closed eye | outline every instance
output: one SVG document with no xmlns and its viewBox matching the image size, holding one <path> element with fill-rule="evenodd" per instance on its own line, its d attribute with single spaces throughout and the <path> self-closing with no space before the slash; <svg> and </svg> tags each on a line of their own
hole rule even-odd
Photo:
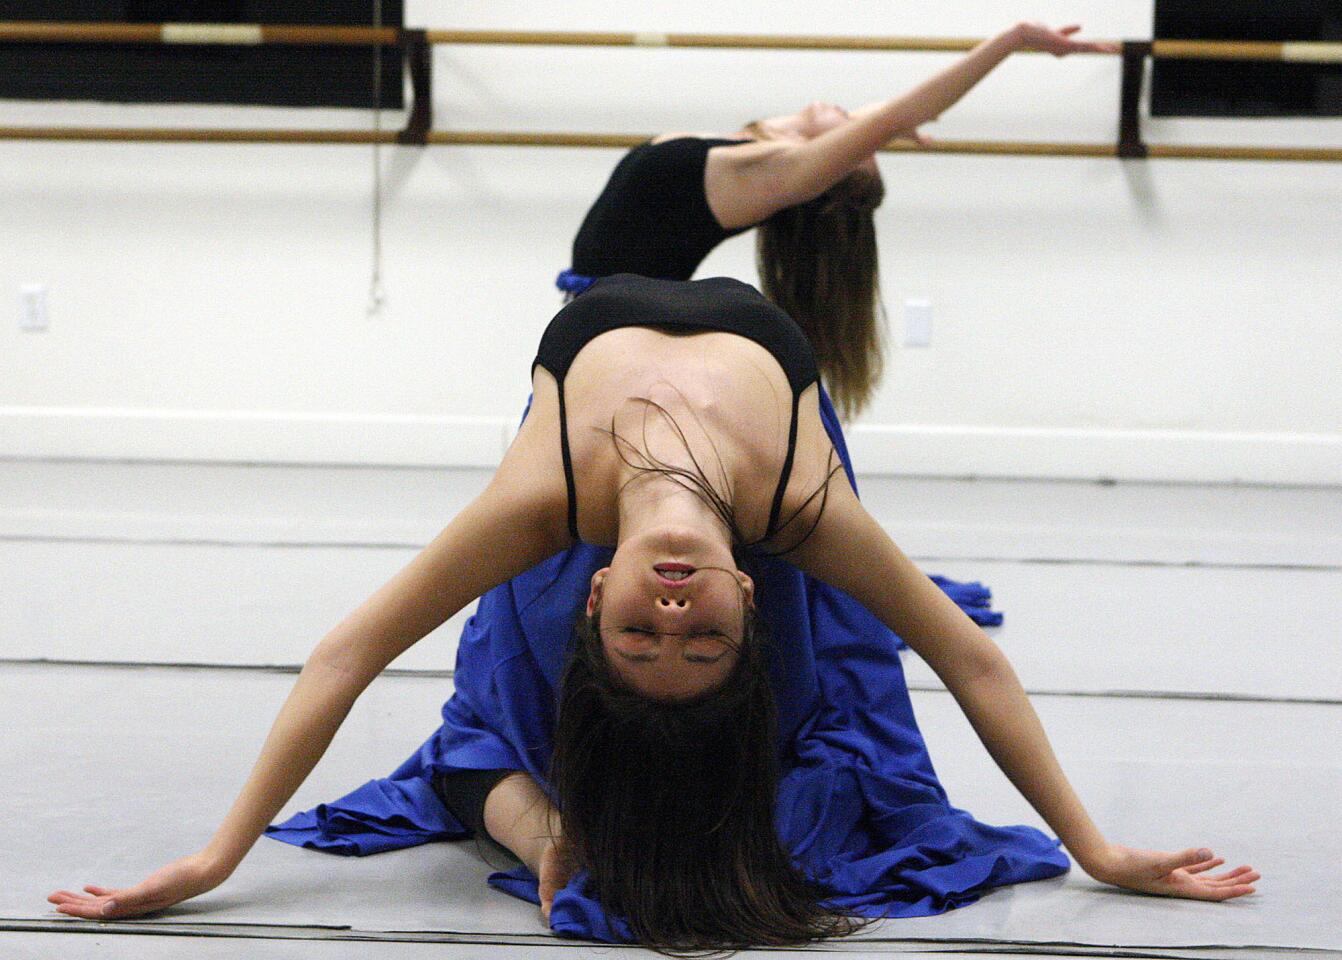
<svg viewBox="0 0 1342 960">
<path fill-rule="evenodd" d="M 620 657 L 631 662 L 646 663 L 655 661 L 659 658 L 657 653 L 629 653 L 618 649 L 614 652 Z"/>
<path fill-rule="evenodd" d="M 702 664 L 712 664 L 718 662 L 729 651 L 725 649 L 714 655 L 683 652 L 681 657 L 688 662 Z M 725 642 L 728 641 L 727 635 L 716 629 L 712 629 L 683 635 L 687 641 L 710 639 L 719 639 Z M 621 634 L 655 638 L 661 636 L 657 631 L 643 627 L 631 626 L 620 627 Z M 634 662 L 652 662 L 659 658 L 656 653 L 637 653 L 616 651 L 622 658 Z"/>
<path fill-rule="evenodd" d="M 683 653 L 683 659 L 689 662 L 695 663 L 710 664 L 718 662 L 722 657 L 726 655 L 726 650 L 716 655 L 711 656 L 687 653 Z"/>
<path fill-rule="evenodd" d="M 720 640 L 724 648 L 715 654 L 693 653 L 688 651 L 682 652 L 683 659 L 689 662 L 710 664 L 718 661 L 729 652 L 729 645 L 727 635 L 718 630 L 713 629 L 702 631 L 687 635 L 686 639 L 690 641 L 701 640 Z"/>
</svg>

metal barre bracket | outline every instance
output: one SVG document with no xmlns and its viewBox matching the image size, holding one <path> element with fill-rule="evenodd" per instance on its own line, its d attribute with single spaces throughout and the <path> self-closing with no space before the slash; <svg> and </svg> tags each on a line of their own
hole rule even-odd
<svg viewBox="0 0 1342 960">
<path fill-rule="evenodd" d="M 1142 139 L 1139 109 L 1146 62 L 1152 51 L 1152 43 L 1147 41 L 1123 41 L 1122 48 L 1119 126 L 1117 150 L 1118 157 L 1125 159 L 1146 159 L 1150 153 Z"/>
<path fill-rule="evenodd" d="M 400 44 L 410 73 L 412 96 L 411 108 L 404 128 L 397 135 L 396 142 L 405 145 L 424 146 L 428 144 L 428 136 L 433 121 L 432 92 L 432 54 L 425 30 L 419 29 L 399 30 Z"/>
</svg>

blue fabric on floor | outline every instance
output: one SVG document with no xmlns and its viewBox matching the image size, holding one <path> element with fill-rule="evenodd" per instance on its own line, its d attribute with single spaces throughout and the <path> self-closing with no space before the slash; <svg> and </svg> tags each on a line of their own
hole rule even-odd
<svg viewBox="0 0 1342 960">
<path fill-rule="evenodd" d="M 938 575 L 930 575 L 930 579 L 945 593 L 979 626 L 1000 626 L 1005 618 L 1002 613 L 991 609 L 992 594 L 988 588 L 979 582 L 960 582 Z"/>
<path fill-rule="evenodd" d="M 1070 866 L 1057 841 L 1028 826 L 992 827 L 951 806 L 937 778 L 913 714 L 894 635 L 852 598 L 779 560 L 763 559 L 755 577 L 758 608 L 771 636 L 770 675 L 779 706 L 779 747 L 784 769 L 776 805 L 779 836 L 804 871 L 832 891 L 834 908 L 866 916 L 903 917 L 934 914 L 971 902 L 991 887 L 1060 875 Z M 340 800 L 294 816 L 266 831 L 273 839 L 338 854 L 362 855 L 468 834 L 431 792 L 430 779 L 441 770 L 507 768 L 525 770 L 543 784 L 551 750 L 555 694 L 565 662 L 573 621 L 588 592 L 591 574 L 609 561 L 611 550 L 580 544 L 486 594 L 463 632 L 457 656 L 454 694 L 443 707 L 443 726 L 387 779 L 372 781 Z M 557 932 L 611 942 L 628 940 L 628 928 L 587 895 L 585 874 L 578 874 L 555 900 L 550 926 Z M 521 868 L 491 876 L 492 886 L 537 903 L 536 879 Z M 821 415 L 852 483 L 851 465 L 833 408 L 822 391 Z M 968 584 L 961 594 L 984 610 L 989 595 L 979 584 Z"/>
</svg>

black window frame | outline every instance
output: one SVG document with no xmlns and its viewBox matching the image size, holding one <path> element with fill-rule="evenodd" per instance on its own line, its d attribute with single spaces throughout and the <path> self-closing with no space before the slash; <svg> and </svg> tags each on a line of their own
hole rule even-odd
<svg viewBox="0 0 1342 960">
<path fill-rule="evenodd" d="M 253 106 L 374 108 L 374 72 L 380 69 L 380 106 L 385 109 L 404 108 L 404 59 L 400 47 L 384 46 L 377 53 L 372 45 L 270 45 L 70 43 L 0 42 L 0 100 L 87 100 L 108 102 Z M 0 20 L 40 22 L 289 24 L 373 27 L 374 6 L 366 0 L 6 0 L 0 8 Z M 383 27 L 403 28 L 404 0 L 382 0 L 380 22 Z"/>
<path fill-rule="evenodd" d="M 1155 117 L 1342 117 L 1342 64 L 1230 60 L 1156 60 L 1152 68 L 1150 112 Z M 1153 34 L 1156 39 L 1191 39 L 1204 40 L 1342 42 L 1342 4 L 1335 0 L 1155 0 Z"/>
</svg>

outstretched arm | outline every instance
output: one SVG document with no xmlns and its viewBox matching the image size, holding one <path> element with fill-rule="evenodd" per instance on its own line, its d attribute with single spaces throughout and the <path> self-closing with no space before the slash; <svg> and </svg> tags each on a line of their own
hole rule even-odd
<svg viewBox="0 0 1342 960">
<path fill-rule="evenodd" d="M 1207 900 L 1222 900 L 1250 893 L 1259 875 L 1246 866 L 1214 876 L 1209 870 L 1224 862 L 1205 849 L 1195 848 L 1176 853 L 1135 850 L 1109 843 L 1094 824 L 1062 771 L 1041 724 L 1011 666 L 997 646 L 905 556 L 857 500 L 848 485 L 840 480 L 832 485 L 830 501 L 813 536 L 793 554 L 802 569 L 852 595 L 907 642 L 944 681 L 998 766 L 1055 832 L 1081 867 L 1095 879 L 1144 892 Z"/>
<path fill-rule="evenodd" d="M 1021 22 L 978 45 L 955 64 L 906 93 L 891 99 L 872 103 L 854 110 L 850 117 L 856 121 L 885 117 L 888 123 L 898 123 L 886 139 L 936 119 L 960 100 L 1012 53 L 1023 51 L 1042 51 L 1061 57 L 1074 53 L 1115 53 L 1119 46 L 1110 42 L 1073 40 L 1081 26 L 1073 24 L 1055 30 L 1042 24 Z"/>
<path fill-rule="evenodd" d="M 893 138 L 915 136 L 916 127 L 933 120 L 956 103 L 1013 52 L 1040 49 L 1059 57 L 1078 52 L 1116 52 L 1117 46 L 1111 43 L 1074 40 L 1080 26 L 1070 25 L 1055 31 L 1041 24 L 1020 23 L 981 43 L 951 66 L 904 94 L 864 106 L 850 113 L 848 121 L 819 136 L 803 141 L 766 142 L 733 149 L 739 156 L 724 179 L 734 196 L 754 195 L 759 198 L 748 213 L 727 202 L 714 203 L 715 212 L 743 222 L 758 222 L 779 210 L 811 200 L 838 183 Z"/>
<path fill-rule="evenodd" d="M 562 841 L 560 813 L 533 778 L 523 771 L 516 771 L 500 781 L 488 795 L 484 809 L 485 828 L 490 837 L 508 849 L 524 863 L 537 878 L 541 910 L 545 918 L 549 918 L 555 895 L 566 886 L 575 868 Z"/>
<path fill-rule="evenodd" d="M 496 480 L 403 569 L 325 637 L 309 657 L 270 732 L 249 777 L 217 832 L 201 851 L 166 866 L 132 888 L 85 887 L 85 895 L 60 890 L 47 898 L 64 914 L 92 919 L 124 918 L 158 910 L 207 891 L 224 882 L 320 759 L 357 697 L 392 660 L 486 590 L 531 567 L 562 546 L 550 531 L 555 527 L 547 504 L 515 485 Z"/>
</svg>

